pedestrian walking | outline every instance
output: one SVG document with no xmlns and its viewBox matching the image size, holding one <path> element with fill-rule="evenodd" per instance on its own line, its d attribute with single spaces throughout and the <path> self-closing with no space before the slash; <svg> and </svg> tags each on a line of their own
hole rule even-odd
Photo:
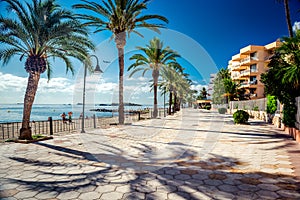
<svg viewBox="0 0 300 200">
<path fill-rule="evenodd" d="M 69 123 L 72 123 L 72 116 L 73 112 L 69 111 L 71 112 L 68 112 L 68 117 Z"/>
<path fill-rule="evenodd" d="M 63 123 L 66 123 L 66 115 L 64 111 L 61 115 Z"/>
</svg>

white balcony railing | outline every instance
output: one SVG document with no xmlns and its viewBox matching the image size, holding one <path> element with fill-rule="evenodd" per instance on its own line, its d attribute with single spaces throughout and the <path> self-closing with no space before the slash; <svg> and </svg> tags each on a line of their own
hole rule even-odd
<svg viewBox="0 0 300 200">
<path fill-rule="evenodd" d="M 257 62 L 258 58 L 257 57 L 253 57 L 247 56 L 247 57 L 241 60 L 240 64 L 242 65 L 248 63 L 249 63 L 253 60 L 256 60 Z"/>
<path fill-rule="evenodd" d="M 245 76 L 250 75 L 250 70 L 248 69 L 246 70 L 244 70 L 240 72 L 241 76 Z"/>
</svg>

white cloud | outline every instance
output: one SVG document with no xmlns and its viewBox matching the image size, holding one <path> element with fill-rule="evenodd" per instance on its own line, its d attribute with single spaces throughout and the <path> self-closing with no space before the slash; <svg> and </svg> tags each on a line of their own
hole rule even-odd
<svg viewBox="0 0 300 200">
<path fill-rule="evenodd" d="M 196 85 L 191 85 L 190 89 L 191 88 L 193 90 L 201 91 L 203 88 L 203 87 L 207 89 L 207 85 L 204 85 L 198 84 Z"/>
<path fill-rule="evenodd" d="M 62 77 L 52 78 L 49 82 L 47 78 L 40 78 L 38 89 L 34 103 L 38 104 L 43 103 L 75 103 L 82 102 L 83 86 L 83 78 L 78 77 L 74 80 Z M 117 102 L 119 86 L 117 82 L 111 82 L 107 81 L 103 78 L 88 76 L 86 80 L 86 102 L 96 102 L 98 103 Z M 16 103 L 23 102 L 25 92 L 27 85 L 27 77 L 20 77 L 15 75 L 0 73 L 0 88 L 1 96 L 0 103 Z M 124 81 L 124 101 L 128 102 L 143 103 L 148 103 L 148 98 L 153 98 L 153 91 L 150 91 L 150 82 L 144 80 L 148 78 L 140 77 L 130 81 Z"/>
<path fill-rule="evenodd" d="M 295 22 L 293 26 L 293 31 L 296 32 L 296 30 L 300 30 L 300 22 Z"/>
<path fill-rule="evenodd" d="M 71 96 L 73 91 L 73 86 L 72 82 L 68 79 L 64 78 L 52 78 L 48 83 L 48 79 L 44 78 L 40 78 L 38 89 L 36 94 L 35 103 L 54 103 L 60 100 L 64 102 L 66 99 L 69 103 L 71 99 L 69 96 Z M 10 74 L 5 74 L 0 71 L 0 90 L 2 98 L 1 97 L 0 103 L 11 103 L 22 102 L 23 100 L 27 85 L 27 81 L 28 81 L 27 77 L 21 77 Z"/>
<path fill-rule="evenodd" d="M 23 77 L 20 77 L 9 74 L 4 74 L 0 72 L 0 91 L 2 92 L 6 91 L 10 91 L 14 90 L 18 92 L 24 92 L 27 85 L 27 78 Z"/>
</svg>

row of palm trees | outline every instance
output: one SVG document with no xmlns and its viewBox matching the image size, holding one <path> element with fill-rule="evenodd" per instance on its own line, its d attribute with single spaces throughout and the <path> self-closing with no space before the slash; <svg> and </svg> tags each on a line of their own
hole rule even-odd
<svg viewBox="0 0 300 200">
<path fill-rule="evenodd" d="M 131 71 L 130 77 L 137 72 L 142 71 L 142 76 L 144 76 L 147 71 L 151 70 L 152 72 L 153 83 L 152 87 L 154 92 L 154 106 L 153 117 L 156 118 L 158 114 L 157 101 L 157 96 L 158 88 L 160 88 L 163 94 L 169 92 L 169 114 L 171 114 L 172 96 L 173 95 L 175 99 L 174 102 L 175 102 L 174 107 L 178 107 L 185 96 L 191 92 L 190 87 L 190 81 L 187 74 L 184 74 L 184 69 L 177 61 L 180 55 L 168 47 L 164 47 L 163 43 L 160 39 L 155 37 L 150 42 L 146 47 L 138 47 L 136 48 L 142 52 L 134 55 L 129 59 L 135 61 L 128 69 L 128 71 Z M 160 74 L 161 76 L 161 80 L 159 80 Z M 176 99 L 177 96 L 180 99 Z"/>
<path fill-rule="evenodd" d="M 32 139 L 31 134 L 31 130 L 29 124 L 31 111 L 41 74 L 45 72 L 50 80 L 52 68 L 49 58 L 58 58 L 64 61 L 67 71 L 74 73 L 74 69 L 70 59 L 73 58 L 86 63 L 91 71 L 91 64 L 89 53 L 95 50 L 95 46 L 88 37 L 90 28 L 96 33 L 103 31 L 107 31 L 111 32 L 118 51 L 119 73 L 119 124 L 124 124 L 124 110 L 123 93 L 124 71 L 124 49 L 127 37 L 133 32 L 141 36 L 143 35 L 136 28 L 147 28 L 159 33 L 159 28 L 165 28 L 168 21 L 165 17 L 159 15 L 143 14 L 150 0 L 109 0 L 98 3 L 85 0 L 81 0 L 82 3 L 73 5 L 73 8 L 86 12 L 77 14 L 63 8 L 54 0 L 33 0 L 24 4 L 19 0 L 2 0 L 9 12 L 16 15 L 11 18 L 0 15 L 0 43 L 6 44 L 0 48 L 0 59 L 5 65 L 15 56 L 19 56 L 20 61 L 26 58 L 25 69 L 29 75 L 24 101 L 22 125 L 20 132 L 20 139 Z M 141 47 L 137 48 L 144 54 L 136 54 L 129 59 L 136 61 L 129 68 L 134 73 L 142 69 L 146 72 L 149 68 L 152 70 L 154 97 L 154 117 L 157 117 L 157 88 L 160 87 L 165 93 L 170 91 L 170 100 L 169 105 L 172 105 L 172 93 L 178 98 L 174 100 L 176 106 L 180 102 L 189 90 L 190 82 L 183 70 L 176 60 L 180 56 L 168 47 L 164 48 L 162 43 L 158 38 L 154 38 L 146 48 Z M 161 79 L 159 79 L 161 73 Z"/>
</svg>

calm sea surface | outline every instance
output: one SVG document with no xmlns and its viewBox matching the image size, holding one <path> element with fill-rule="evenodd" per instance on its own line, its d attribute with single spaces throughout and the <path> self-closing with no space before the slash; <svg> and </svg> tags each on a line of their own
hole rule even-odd
<svg viewBox="0 0 300 200">
<path fill-rule="evenodd" d="M 54 119 L 61 119 L 60 115 L 64 112 L 67 114 L 70 111 L 74 112 L 72 118 L 78 118 L 82 112 L 82 105 L 59 104 L 34 104 L 31 114 L 31 120 L 39 121 L 46 120 L 50 117 Z M 7 122 L 22 122 L 23 104 L 0 104 L 0 123 Z M 85 116 L 91 116 L 94 114 L 99 117 L 109 117 L 118 115 L 117 111 L 113 113 L 109 112 L 98 112 L 90 111 L 90 109 L 114 109 L 112 110 L 119 108 L 116 106 L 103 106 L 85 105 Z M 125 106 L 125 110 L 138 110 L 143 109 L 150 106 Z"/>
</svg>

